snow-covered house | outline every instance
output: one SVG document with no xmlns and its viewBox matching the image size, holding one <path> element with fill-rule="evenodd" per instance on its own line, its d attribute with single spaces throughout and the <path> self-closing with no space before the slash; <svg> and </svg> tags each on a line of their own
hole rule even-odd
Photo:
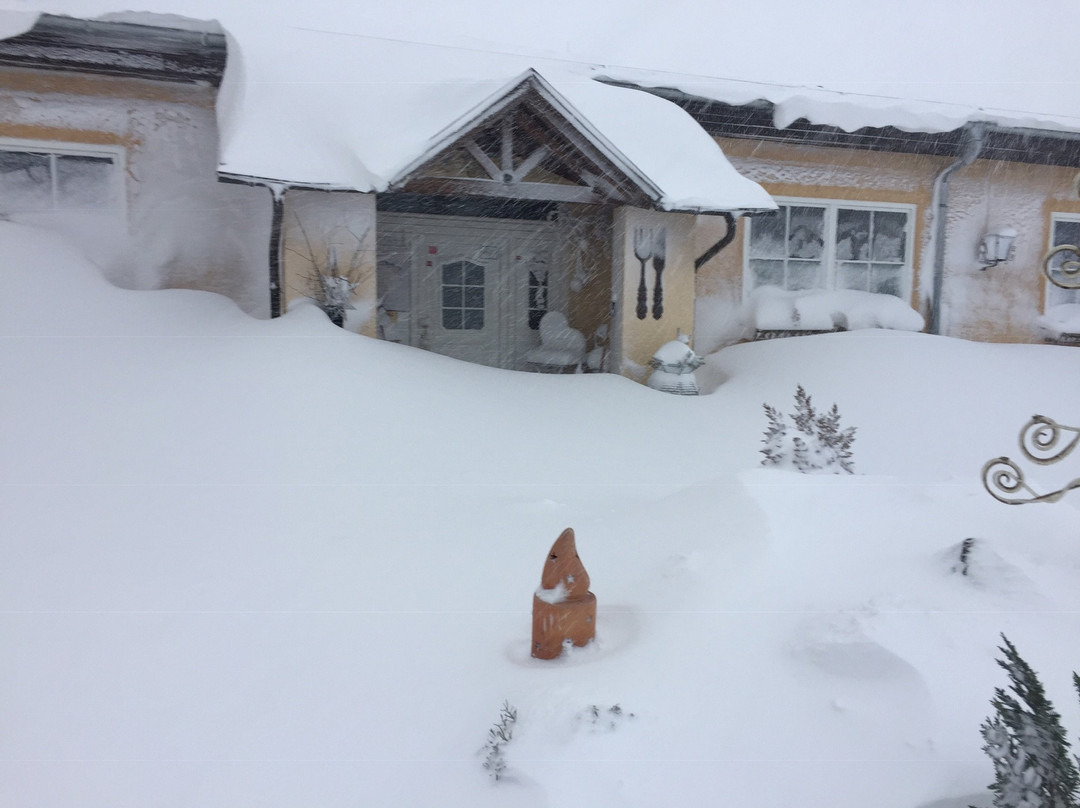
<svg viewBox="0 0 1080 808">
<path fill-rule="evenodd" d="M 216 24 L 130 14 L 89 21 L 45 15 L 3 43 L 8 114 L 0 121 L 9 167 L 2 176 L 15 193 L 6 214 L 23 216 L 39 206 L 34 194 L 67 187 L 63 172 L 69 161 L 98 159 L 110 202 L 53 200 L 65 213 L 79 205 L 127 233 L 93 245 L 117 282 L 135 286 L 188 286 L 226 292 L 252 313 L 275 316 L 324 287 L 352 291 L 350 328 L 498 368 L 529 368 L 545 312 L 558 311 L 592 343 L 594 364 L 641 369 L 659 345 L 694 328 L 694 227 L 697 215 L 774 208 L 767 193 L 732 169 L 715 143 L 677 105 L 645 93 L 601 84 L 575 74 L 547 77 L 520 60 L 439 56 L 414 46 L 366 42 L 363 54 L 349 38 L 316 31 L 292 31 L 286 59 L 279 41 L 272 50 L 232 43 Z M 60 176 L 36 175 L 27 160 L 58 161 Z M 154 276 L 139 275 L 134 265 L 154 267 Z"/>
<path fill-rule="evenodd" d="M 921 329 L 912 311 L 922 314 L 926 331 L 990 342 L 1075 341 L 1079 294 L 1047 282 L 1043 257 L 1055 246 L 1080 242 L 1080 132 L 1058 121 L 917 102 L 905 103 L 804 89 L 712 83 L 703 88 L 689 80 L 679 88 L 650 88 L 686 109 L 715 138 L 738 171 L 766 188 L 781 207 L 776 211 L 740 219 L 730 245 L 700 268 L 698 296 L 733 304 L 745 300 L 748 324 L 760 335 L 874 326 Z M 1014 239 L 998 261 L 990 254 L 999 234 Z M 1068 256 L 1059 254 L 1053 264 L 1057 268 Z"/>
<path fill-rule="evenodd" d="M 210 23 L 167 15 L 119 13 L 90 20 L 5 12 L 0 51 L 0 214 L 49 224 L 78 236 L 115 282 L 132 287 L 188 287 L 223 292 L 255 316 L 274 316 L 327 291 L 350 298 L 344 325 L 366 334 L 501 368 L 547 367 L 539 321 L 557 311 L 583 338 L 594 366 L 643 379 L 651 354 L 679 334 L 710 332 L 711 341 L 857 327 L 906 328 L 992 341 L 1042 341 L 1048 322 L 1066 323 L 1071 294 L 1045 283 L 1040 262 L 1048 247 L 1080 238 L 1074 133 L 968 112 L 936 117 L 912 108 L 874 109 L 828 93 L 776 98 L 777 88 L 711 83 L 706 91 L 672 73 L 663 77 L 480 49 L 448 48 L 293 25 L 283 29 L 245 16 Z M 977 252 L 985 236 L 1016 233 L 1011 260 L 988 268 Z"/>
<path fill-rule="evenodd" d="M 217 24 L 169 18 L 167 25 L 101 21 L 8 12 L 0 17 L 7 35 L 0 43 L 0 215 L 58 230 L 79 241 L 117 284 L 138 288 L 166 286 L 206 289 L 230 295 L 254 314 L 268 313 L 257 287 L 265 272 L 266 225 L 241 192 L 217 181 L 218 132 L 215 105 L 226 62 L 226 37 Z"/>
</svg>

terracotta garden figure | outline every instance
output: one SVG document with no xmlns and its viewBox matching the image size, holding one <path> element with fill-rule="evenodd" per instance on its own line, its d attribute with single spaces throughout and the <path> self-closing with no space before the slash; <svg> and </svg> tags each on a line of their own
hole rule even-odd
<svg viewBox="0 0 1080 808">
<path fill-rule="evenodd" d="M 596 607 L 596 596 L 588 591 L 590 579 L 577 553 L 574 531 L 567 527 L 554 543 L 545 562 L 540 588 L 534 594 L 533 607 L 532 656 L 542 659 L 555 659 L 562 653 L 566 640 L 577 646 L 584 646 L 595 637 Z"/>
</svg>

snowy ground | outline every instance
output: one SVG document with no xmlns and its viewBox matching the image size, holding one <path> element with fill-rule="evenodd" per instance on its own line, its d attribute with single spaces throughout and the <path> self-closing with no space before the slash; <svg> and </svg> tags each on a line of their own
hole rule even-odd
<svg viewBox="0 0 1080 808">
<path fill-rule="evenodd" d="M 488 369 L 344 333 L 308 307 L 271 322 L 249 319 L 224 298 L 190 291 L 136 292 L 113 289 L 75 255 L 40 233 L 0 223 L 0 763 L 0 804 L 7 806 L 637 806 L 698 805 L 947 808 L 986 803 L 992 773 L 977 730 L 1004 675 L 993 662 L 1002 631 L 1041 674 L 1075 744 L 1080 722 L 1069 674 L 1080 667 L 1080 492 L 1055 505 L 1007 507 L 982 491 L 978 470 L 990 456 L 1014 454 L 1017 429 L 1034 413 L 1080 422 L 1080 350 L 977 344 L 911 333 L 856 332 L 737 346 L 715 354 L 698 374 L 711 394 L 695 399 L 664 395 L 614 376 L 541 376 Z M 600 605 L 597 642 L 546 664 L 529 658 L 530 604 L 549 545 L 571 525 Z M 788 411 L 796 383 L 857 428 L 855 476 L 808 476 L 759 468 L 763 401 Z M 493 783 L 477 754 L 505 699 L 519 711 L 505 779 Z M 1074 459 L 1035 478 L 1048 489 L 1080 473 Z M 978 538 L 968 577 L 952 571 L 966 537 Z"/>
</svg>

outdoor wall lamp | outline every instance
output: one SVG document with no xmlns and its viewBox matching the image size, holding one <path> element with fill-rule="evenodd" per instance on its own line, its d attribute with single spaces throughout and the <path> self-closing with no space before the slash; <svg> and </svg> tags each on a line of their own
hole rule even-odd
<svg viewBox="0 0 1080 808">
<path fill-rule="evenodd" d="M 1014 254 L 1014 240 L 1018 234 L 1016 230 L 1010 227 L 1005 227 L 996 232 L 990 232 L 983 236 L 978 249 L 978 260 L 984 270 L 1012 259 Z"/>
</svg>

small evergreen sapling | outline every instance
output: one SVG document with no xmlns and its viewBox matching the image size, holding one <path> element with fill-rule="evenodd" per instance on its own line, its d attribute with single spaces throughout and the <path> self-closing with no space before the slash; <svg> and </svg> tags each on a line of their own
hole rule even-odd
<svg viewBox="0 0 1080 808">
<path fill-rule="evenodd" d="M 765 445 L 761 452 L 765 455 L 762 465 L 780 465 L 784 459 L 787 440 L 787 425 L 783 414 L 768 404 L 763 404 L 768 423 L 768 427 L 765 432 L 763 441 Z"/>
<path fill-rule="evenodd" d="M 503 750 L 504 746 L 512 740 L 513 732 L 513 727 L 517 719 L 517 711 L 505 700 L 500 710 L 499 719 L 488 731 L 488 738 L 481 750 L 485 755 L 482 766 L 496 782 L 500 780 L 507 765 Z"/>
<path fill-rule="evenodd" d="M 761 465 L 782 467 L 789 466 L 803 473 L 821 471 L 854 473 L 851 447 L 855 437 L 856 428 L 841 428 L 838 406 L 834 404 L 828 412 L 820 414 L 814 409 L 811 398 L 799 384 L 795 394 L 795 409 L 791 417 L 796 434 L 790 434 L 785 416 L 767 403 L 763 405 L 768 423 L 763 439 L 764 446 L 761 450 L 764 457 Z"/>
<path fill-rule="evenodd" d="M 1042 685 L 1034 671 L 1020 656 L 1009 640 L 1002 634 L 1004 646 L 1000 648 L 1005 658 L 997 661 L 1009 676 L 1011 693 L 997 687 L 992 702 L 997 713 L 982 725 L 981 733 L 985 742 L 983 749 L 993 761 L 996 781 L 989 787 L 994 794 L 993 805 L 997 808 L 1077 808 L 1077 793 L 1080 783 L 1076 761 L 1070 756 L 1068 742 L 1058 714 L 1046 696 Z"/>
<path fill-rule="evenodd" d="M 1074 687 L 1077 692 L 1078 698 L 1080 698 L 1080 676 L 1075 671 L 1073 674 L 1073 681 Z M 1075 756 L 1078 769 L 1080 769 L 1080 755 Z"/>
</svg>

